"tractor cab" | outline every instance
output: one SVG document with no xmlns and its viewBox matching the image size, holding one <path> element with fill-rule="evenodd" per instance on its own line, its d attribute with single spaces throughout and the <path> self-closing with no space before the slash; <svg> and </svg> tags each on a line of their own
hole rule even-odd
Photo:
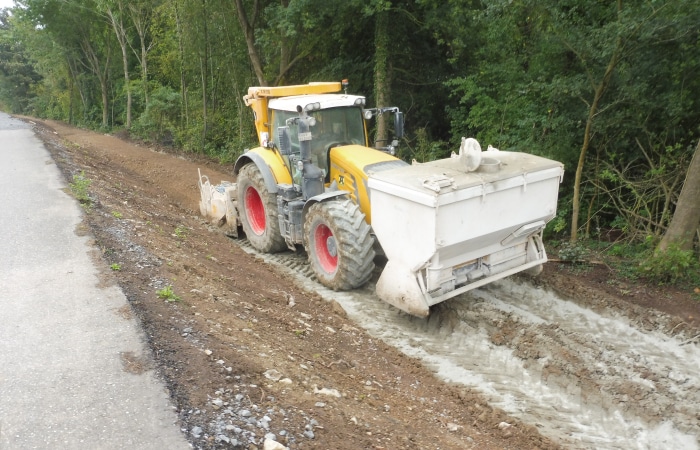
<svg viewBox="0 0 700 450">
<path fill-rule="evenodd" d="M 300 147 L 297 127 L 289 126 L 290 122 L 298 117 L 297 106 L 301 107 L 309 118 L 309 126 L 312 162 L 323 171 L 324 177 L 327 178 L 330 171 L 330 150 L 335 147 L 347 145 L 356 145 L 367 146 L 367 134 L 363 114 L 364 97 L 335 94 L 309 95 L 271 99 L 269 103 L 272 134 L 269 145 L 280 148 L 280 130 L 286 129 L 289 134 L 291 149 L 291 154 L 286 162 L 290 165 L 300 153 Z"/>
</svg>

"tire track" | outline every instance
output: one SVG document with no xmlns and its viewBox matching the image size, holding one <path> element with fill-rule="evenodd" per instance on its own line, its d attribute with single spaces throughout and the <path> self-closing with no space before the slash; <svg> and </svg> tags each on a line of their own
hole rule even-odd
<svg viewBox="0 0 700 450">
<path fill-rule="evenodd" d="M 414 318 L 377 299 L 372 282 L 363 289 L 347 292 L 333 292 L 317 283 L 303 253 L 287 253 L 259 257 L 293 276 L 304 287 L 340 304 L 354 321 L 375 337 L 420 360 L 446 382 L 460 384 L 480 391 L 490 403 L 522 421 L 536 426 L 545 435 L 571 448 L 622 449 L 698 449 L 700 432 L 700 350 L 697 344 L 683 345 L 682 340 L 665 335 L 661 330 L 649 332 L 616 312 L 597 313 L 521 280 L 507 279 L 470 292 L 434 307 L 427 319 Z M 246 241 L 236 241 L 248 252 L 257 254 Z"/>
</svg>

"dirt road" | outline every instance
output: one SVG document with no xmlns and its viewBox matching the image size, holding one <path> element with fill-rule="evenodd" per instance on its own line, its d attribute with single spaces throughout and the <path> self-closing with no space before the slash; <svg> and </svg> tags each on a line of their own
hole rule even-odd
<svg viewBox="0 0 700 450">
<path fill-rule="evenodd" d="M 148 334 L 156 367 L 168 384 L 188 438 L 196 448 L 262 448 L 265 437 L 293 448 L 343 449 L 588 448 L 697 448 L 700 429 L 699 367 L 700 305 L 692 293 L 615 281 L 604 266 L 578 272 L 550 263 L 535 284 L 523 279 L 508 280 L 440 305 L 427 321 L 409 317 L 376 300 L 370 288 L 350 293 L 331 293 L 309 279 L 303 255 L 286 254 L 266 259 L 212 230 L 198 215 L 197 167 L 213 180 L 230 179 L 230 168 L 159 152 L 108 136 L 47 122 L 34 126 L 68 179 L 82 171 L 89 180 L 92 203 L 85 216 L 104 259 L 104 282 L 121 286 Z"/>
</svg>

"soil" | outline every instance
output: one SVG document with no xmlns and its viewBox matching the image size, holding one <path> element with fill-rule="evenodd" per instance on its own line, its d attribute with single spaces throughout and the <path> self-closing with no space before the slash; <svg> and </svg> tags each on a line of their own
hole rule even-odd
<svg viewBox="0 0 700 450">
<path fill-rule="evenodd" d="M 104 284 L 118 284 L 129 299 L 132 311 L 140 320 L 152 350 L 152 365 L 167 385 L 180 417 L 182 430 L 195 448 L 262 448 L 265 436 L 293 449 L 555 449 L 569 445 L 547 434 L 536 424 L 523 421 L 492 404 L 479 390 L 446 381 L 423 363 L 368 333 L 361 323 L 354 323 L 338 302 L 326 300 L 312 288 L 217 231 L 199 216 L 198 167 L 213 181 L 232 180 L 232 168 L 204 158 L 152 147 L 115 136 L 77 129 L 58 122 L 31 120 L 36 133 L 45 143 L 69 184 L 81 171 L 89 181 L 90 204 L 85 204 L 85 220 L 100 252 Z M 624 316 L 644 328 L 692 337 L 700 334 L 700 303 L 694 290 L 662 288 L 621 279 L 606 265 L 589 265 L 585 271 L 565 263 L 548 263 L 536 281 L 582 307 Z M 502 345 L 518 334 L 518 321 L 512 321 L 489 335 L 493 345 Z M 578 373 L 584 387 L 596 374 Z M 527 349 L 521 346 L 515 354 L 527 360 Z"/>
</svg>

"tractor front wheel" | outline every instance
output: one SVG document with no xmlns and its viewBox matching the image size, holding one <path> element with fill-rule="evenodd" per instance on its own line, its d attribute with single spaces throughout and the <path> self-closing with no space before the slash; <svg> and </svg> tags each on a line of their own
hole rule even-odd
<svg viewBox="0 0 700 450">
<path fill-rule="evenodd" d="M 247 238 L 252 246 L 257 250 L 264 253 L 275 253 L 283 250 L 287 247 L 284 239 L 280 232 L 277 210 L 276 194 L 269 192 L 259 168 L 253 163 L 244 166 L 240 171 L 237 179 L 238 205 L 240 220 Z"/>
<path fill-rule="evenodd" d="M 312 269 L 322 284 L 335 290 L 347 290 L 363 286 L 370 278 L 374 268 L 373 260 L 375 255 L 373 248 L 374 239 L 369 226 L 364 219 L 364 215 L 356 204 L 348 199 L 317 203 L 311 206 L 306 216 L 304 227 L 305 245 Z"/>
</svg>

